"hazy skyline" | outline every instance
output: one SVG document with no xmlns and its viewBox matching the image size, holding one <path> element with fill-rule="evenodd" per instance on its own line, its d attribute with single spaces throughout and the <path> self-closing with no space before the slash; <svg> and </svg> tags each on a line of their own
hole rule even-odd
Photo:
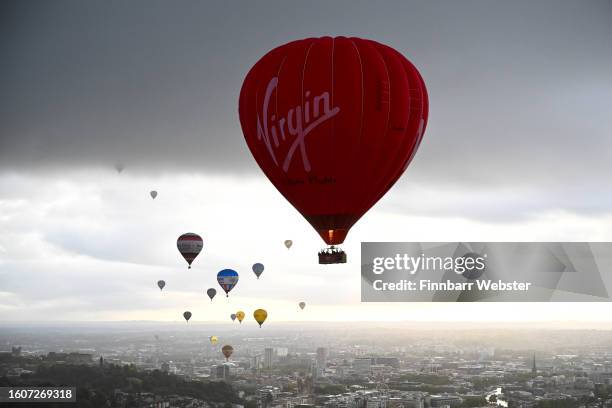
<svg viewBox="0 0 612 408">
<path fill-rule="evenodd" d="M 605 304 L 360 304 L 359 245 L 361 241 L 612 241 L 612 193 L 608 187 L 612 166 L 612 117 L 608 111 L 612 93 L 612 3 L 604 1 L 481 2 L 270 2 L 54 1 L 41 4 L 7 1 L 0 6 L 0 186 L 0 320 L 180 320 L 183 310 L 192 310 L 194 320 L 226 320 L 231 312 L 265 307 L 270 313 L 269 322 L 300 320 L 528 320 L 610 320 L 612 306 Z M 316 252 L 324 246 L 314 231 L 271 185 L 257 167 L 244 142 L 237 115 L 238 92 L 247 71 L 268 49 L 298 38 L 324 35 L 351 35 L 374 39 L 398 49 L 420 69 L 429 90 L 431 116 L 423 142 L 409 170 L 383 200 L 356 225 L 345 244 L 350 263 L 326 267 L 316 264 Z M 175 247 L 176 237 L 190 230 L 204 236 L 204 251 L 189 272 Z M 242 279 L 227 301 L 219 292 L 212 305 L 203 292 L 216 286 L 215 273 L 226 266 L 239 270 Z M 257 261 L 267 266 L 259 282 L 249 268 Z M 161 294 L 154 282 L 164 278 L 168 285 Z M 292 238 L 296 245 L 288 252 L 281 243 Z M 154 188 L 160 196 L 153 202 L 147 193 Z M 120 175 L 112 168 L 119 162 L 126 166 Z M 302 312 L 296 304 L 303 299 L 309 306 Z"/>
</svg>

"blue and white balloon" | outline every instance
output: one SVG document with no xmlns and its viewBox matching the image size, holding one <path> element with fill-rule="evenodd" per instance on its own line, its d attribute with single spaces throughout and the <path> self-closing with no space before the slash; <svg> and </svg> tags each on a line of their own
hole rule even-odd
<svg viewBox="0 0 612 408">
<path fill-rule="evenodd" d="M 227 297 L 229 296 L 229 292 L 233 289 L 239 280 L 239 276 L 237 272 L 231 269 L 225 269 L 220 271 L 217 275 L 217 280 L 222 289 L 225 291 Z"/>
</svg>

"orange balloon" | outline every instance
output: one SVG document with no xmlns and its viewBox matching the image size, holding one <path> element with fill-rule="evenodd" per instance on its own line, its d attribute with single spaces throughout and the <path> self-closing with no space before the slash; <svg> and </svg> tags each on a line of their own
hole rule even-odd
<svg viewBox="0 0 612 408">
<path fill-rule="evenodd" d="M 236 312 L 236 317 L 238 320 L 240 324 L 243 320 L 245 316 L 245 313 L 243 311 L 240 311 Z"/>
</svg>

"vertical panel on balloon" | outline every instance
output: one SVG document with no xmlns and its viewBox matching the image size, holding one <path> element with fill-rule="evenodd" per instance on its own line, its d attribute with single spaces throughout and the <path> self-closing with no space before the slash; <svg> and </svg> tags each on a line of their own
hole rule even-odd
<svg viewBox="0 0 612 408">
<path fill-rule="evenodd" d="M 259 166 L 273 183 L 277 183 L 280 175 L 275 170 L 277 159 L 275 163 L 274 143 L 267 129 L 267 121 L 270 119 L 263 114 L 263 102 L 269 81 L 261 80 L 261 78 L 270 78 L 274 77 L 284 61 L 284 50 L 279 47 L 269 53 L 254 66 L 247 75 L 241 91 L 239 108 L 240 112 L 241 123 L 247 144 Z"/>
<path fill-rule="evenodd" d="M 302 97 L 301 101 L 303 126 L 303 143 L 295 150 L 292 164 L 293 174 L 302 178 L 304 182 L 303 193 L 310 201 L 305 216 L 322 214 L 326 211 L 334 212 L 333 205 L 337 191 L 333 182 L 334 176 L 334 158 L 335 152 L 332 134 L 331 118 L 339 112 L 333 102 L 332 83 L 332 58 L 333 40 L 329 37 L 324 37 L 315 42 L 310 49 L 304 63 L 302 79 Z M 311 166 L 308 170 L 306 163 Z"/>
<path fill-rule="evenodd" d="M 376 172 L 372 174 L 371 184 L 372 188 L 364 199 L 363 208 L 369 208 L 374 205 L 398 178 L 396 166 L 404 161 L 408 154 L 407 150 L 411 143 L 410 139 L 405 145 L 409 119 L 410 103 L 408 79 L 401 62 L 393 51 L 378 43 L 372 42 L 384 60 L 389 76 L 390 102 L 390 114 L 387 128 L 381 142 L 383 154 L 379 161 Z"/>
<path fill-rule="evenodd" d="M 398 178 L 403 173 L 414 157 L 418 149 L 425 131 L 428 117 L 428 97 L 424 82 L 421 76 L 415 66 L 400 54 L 398 53 L 404 66 L 408 78 L 410 83 L 410 115 L 408 133 L 414 137 L 412 149 L 404 164 L 398 168 Z"/>
<path fill-rule="evenodd" d="M 349 214 L 353 215 L 357 213 L 356 208 L 358 204 L 353 195 L 360 187 L 359 173 L 360 169 L 359 155 L 361 147 L 363 111 L 363 92 L 361 59 L 353 41 L 345 37 L 340 37 L 335 40 L 333 69 L 334 85 L 333 92 L 335 106 L 340 107 L 340 112 L 332 118 L 333 126 L 333 136 L 336 147 L 336 181 L 335 186 L 338 191 L 336 205 L 338 214 Z"/>
<path fill-rule="evenodd" d="M 362 139 L 359 158 L 360 172 L 359 178 L 360 182 L 359 192 L 353 196 L 359 204 L 358 213 L 363 214 L 370 206 L 363 200 L 370 194 L 373 187 L 371 183 L 374 175 L 379 171 L 378 167 L 383 156 L 383 138 L 388 124 L 390 107 L 389 98 L 389 76 L 383 58 L 370 42 L 355 38 L 354 40 L 358 48 L 361 57 L 363 70 L 364 102 L 364 109 Z"/>
<path fill-rule="evenodd" d="M 300 127 L 303 123 L 302 100 L 302 80 L 304 69 L 304 62 L 310 50 L 317 40 L 309 38 L 309 40 L 288 49 L 282 70 L 278 74 L 278 84 L 274 94 L 276 110 L 269 115 L 274 116 L 274 130 L 277 135 L 279 142 L 277 149 L 279 160 L 278 166 L 274 169 L 281 175 L 282 189 L 283 193 L 301 213 L 308 210 L 314 202 L 309 195 L 308 186 L 305 182 L 305 167 L 307 163 L 303 160 L 302 152 L 299 148 L 299 139 Z"/>
</svg>

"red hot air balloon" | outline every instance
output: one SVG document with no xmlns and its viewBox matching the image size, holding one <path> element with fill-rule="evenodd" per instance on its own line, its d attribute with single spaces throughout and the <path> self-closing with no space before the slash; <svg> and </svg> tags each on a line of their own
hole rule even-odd
<svg viewBox="0 0 612 408">
<path fill-rule="evenodd" d="M 198 235 L 194 233 L 185 233 L 178 238 L 177 243 L 177 248 L 188 264 L 188 268 L 190 269 L 192 263 L 201 251 L 203 247 L 203 242 L 202 238 Z"/>
<path fill-rule="evenodd" d="M 371 40 L 341 37 L 322 37 L 294 41 L 272 50 L 257 62 L 246 76 L 240 93 L 239 110 L 241 125 L 249 148 L 262 170 L 279 191 L 306 219 L 330 247 L 319 253 L 319 263 L 346 263 L 346 255 L 335 246 L 344 241 L 349 230 L 393 185 L 408 166 L 422 139 L 428 116 L 428 98 L 424 82 L 416 68 L 396 50 Z"/>
</svg>

